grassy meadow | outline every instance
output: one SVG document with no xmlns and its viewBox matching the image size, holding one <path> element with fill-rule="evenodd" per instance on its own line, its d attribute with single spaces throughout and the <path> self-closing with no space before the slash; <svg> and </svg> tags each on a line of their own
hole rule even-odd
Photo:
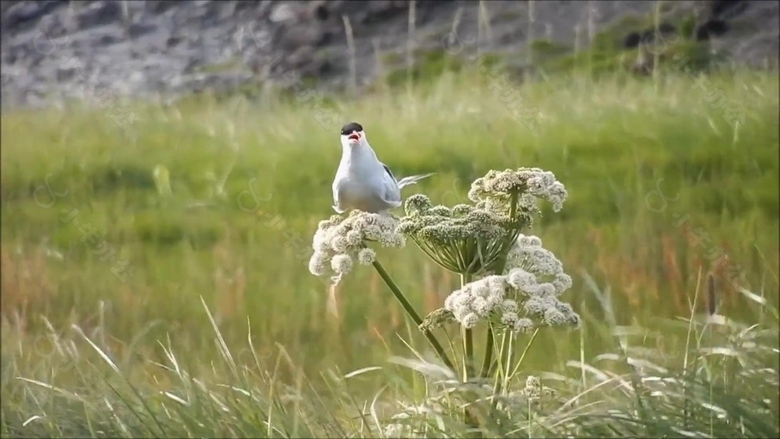
<svg viewBox="0 0 780 439">
<path fill-rule="evenodd" d="M 447 207 L 466 202 L 470 183 L 493 169 L 536 167 L 553 172 L 569 193 L 562 211 L 555 214 L 545 203 L 531 230 L 562 262 L 574 285 L 560 297 L 582 317 L 580 330 L 549 328 L 516 337 L 514 350 L 522 354 L 516 380 L 521 387 L 528 375 L 538 376 L 572 402 L 551 413 L 529 408 L 510 420 L 483 423 L 485 437 L 588 435 L 767 437 L 777 436 L 778 170 L 778 73 L 741 71 L 712 75 L 706 92 L 682 73 L 639 78 L 616 73 L 594 79 L 569 75 L 511 85 L 540 116 L 530 127 L 518 122 L 485 78 L 461 71 L 411 89 L 383 87 L 358 99 L 330 98 L 326 102 L 340 117 L 321 126 L 314 111 L 289 98 L 197 97 L 166 105 L 134 103 L 135 123 L 122 131 L 107 110 L 72 108 L 2 113 L 2 436 L 381 437 L 392 415 L 429 397 L 438 384 L 436 360 L 422 336 L 371 266 L 356 267 L 335 290 L 335 313 L 328 282 L 309 273 L 312 236 L 319 222 L 332 214 L 331 184 L 340 156 L 339 127 L 349 121 L 361 122 L 377 155 L 399 176 L 436 171 L 434 176 L 404 190 L 404 197 L 418 192 Z M 441 307 L 448 294 L 460 286 L 458 276 L 435 265 L 409 240 L 405 248 L 377 248 L 378 258 L 422 315 Z M 466 436 L 454 414 L 426 419 L 431 437 Z M 744 109 L 744 119 L 734 125 L 708 97 L 711 90 L 721 90 L 728 101 Z M 683 376 L 692 391 L 664 399 L 654 389 L 667 376 Z M 456 326 L 436 333 L 459 347 Z M 484 327 L 474 330 L 478 354 L 484 347 Z M 560 430 L 573 422 L 582 430 Z"/>
</svg>

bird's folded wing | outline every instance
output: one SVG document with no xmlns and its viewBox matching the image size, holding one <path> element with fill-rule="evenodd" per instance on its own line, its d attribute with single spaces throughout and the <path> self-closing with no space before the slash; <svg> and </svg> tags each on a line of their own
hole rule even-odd
<svg viewBox="0 0 780 439">
<path fill-rule="evenodd" d="M 341 190 L 341 185 L 343 181 L 343 177 L 341 175 L 341 168 L 339 168 L 339 172 L 337 172 L 332 185 L 332 192 L 334 207 L 337 211 L 341 208 L 339 198 L 339 194 Z"/>
<path fill-rule="evenodd" d="M 390 177 L 393 181 L 397 181 L 390 169 L 386 166 L 387 165 L 382 164 L 383 167 L 386 172 Z"/>
<path fill-rule="evenodd" d="M 401 201 L 401 196 L 400 189 L 395 179 L 392 175 L 388 169 L 388 173 L 383 180 L 383 184 L 384 190 L 383 198 L 386 202 L 390 203 L 399 204 Z"/>
</svg>

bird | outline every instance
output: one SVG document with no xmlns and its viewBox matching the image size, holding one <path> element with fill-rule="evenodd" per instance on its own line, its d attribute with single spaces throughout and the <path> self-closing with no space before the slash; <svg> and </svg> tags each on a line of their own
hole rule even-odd
<svg viewBox="0 0 780 439">
<path fill-rule="evenodd" d="M 436 173 L 432 173 L 410 176 L 397 180 L 390 169 L 378 159 L 373 149 L 369 144 L 363 126 L 356 122 L 350 122 L 343 126 L 340 131 L 342 150 L 342 156 L 332 185 L 333 199 L 333 209 L 339 214 L 343 213 L 350 209 L 379 214 L 386 213 L 402 204 L 401 193 L 402 188 L 413 184 Z"/>
</svg>

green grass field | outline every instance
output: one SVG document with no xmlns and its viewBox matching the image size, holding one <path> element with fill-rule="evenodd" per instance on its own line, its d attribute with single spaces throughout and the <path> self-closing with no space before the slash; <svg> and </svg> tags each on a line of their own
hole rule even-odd
<svg viewBox="0 0 780 439">
<path fill-rule="evenodd" d="M 362 123 L 378 156 L 399 176 L 430 172 L 437 175 L 403 191 L 405 196 L 420 192 L 448 207 L 465 202 L 471 181 L 493 169 L 536 167 L 553 172 L 570 194 L 561 212 L 555 214 L 547 205 L 529 233 L 539 236 L 573 278 L 573 287 L 563 295 L 584 321 L 579 331 L 550 328 L 517 339 L 515 350 L 523 353 L 518 383 L 530 374 L 549 377 L 574 394 L 585 394 L 622 408 L 641 400 L 629 362 L 611 362 L 600 354 L 619 352 L 619 358 L 642 356 L 705 386 L 691 401 L 712 401 L 738 420 L 702 409 L 694 414 L 673 401 L 645 413 L 676 413 L 675 417 L 636 422 L 583 420 L 580 435 L 677 435 L 694 430 L 710 436 L 770 437 L 778 433 L 777 372 L 777 351 L 778 251 L 778 72 L 713 74 L 705 91 L 684 74 L 642 79 L 608 74 L 596 80 L 568 76 L 511 85 L 540 116 L 531 127 L 522 124 L 483 77 L 447 74 L 414 90 L 385 89 L 356 100 L 332 99 L 326 103 L 341 116 L 323 128 L 315 113 L 290 99 L 194 98 L 168 106 L 134 103 L 135 124 L 122 131 L 107 111 L 83 109 L 5 112 L 2 117 L 2 436 L 172 436 L 375 437 L 401 403 L 418 404 L 436 380 L 387 361 L 392 357 L 414 358 L 414 350 L 433 362 L 431 351 L 372 267 L 357 267 L 336 289 L 337 317 L 328 311 L 329 284 L 308 272 L 312 236 L 319 221 L 332 215 L 330 185 L 340 158 L 339 127 L 350 120 Z M 405 248 L 378 249 L 378 257 L 421 314 L 440 308 L 448 294 L 459 287 L 457 275 L 443 271 L 409 241 Z M 556 436 L 556 418 L 529 410 L 516 430 L 503 423 L 485 434 Z M 702 316 L 712 306 L 732 323 L 698 326 Z M 730 123 L 726 106 L 744 108 L 742 120 Z M 451 416 L 440 428 L 456 437 L 462 434 Z M 707 101 L 714 90 L 722 90 L 726 108 Z M 600 373 L 633 389 L 600 385 Z M 738 402 L 742 396 L 767 406 L 765 412 Z M 115 248 L 115 261 L 100 255 Z M 484 331 L 475 331 L 480 352 Z M 457 345 L 458 329 L 446 333 Z M 124 276 L 116 263 L 129 261 Z M 353 377 L 343 375 L 374 366 Z M 729 259 L 719 264 L 720 249 Z M 95 240 L 84 224 L 94 226 Z"/>
</svg>

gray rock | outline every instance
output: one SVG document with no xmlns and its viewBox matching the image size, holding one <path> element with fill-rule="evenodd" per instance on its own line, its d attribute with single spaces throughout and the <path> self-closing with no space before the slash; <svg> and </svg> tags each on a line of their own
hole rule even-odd
<svg viewBox="0 0 780 439">
<path fill-rule="evenodd" d="M 272 11 L 269 17 L 269 20 L 274 23 L 292 23 L 297 21 L 299 17 L 298 6 L 293 4 L 287 3 L 283 3 L 275 6 Z"/>
<path fill-rule="evenodd" d="M 303 23 L 281 27 L 274 42 L 278 46 L 277 49 L 291 52 L 303 46 L 319 46 L 327 42 L 326 32 L 320 24 L 312 23 Z"/>
<path fill-rule="evenodd" d="M 329 76 L 334 70 L 332 63 L 327 59 L 318 54 L 316 49 L 312 46 L 302 46 L 296 50 L 287 58 L 286 62 L 290 69 L 298 72 L 302 77 L 321 78 Z"/>
<path fill-rule="evenodd" d="M 156 30 L 157 26 L 152 23 L 143 23 L 138 22 L 130 24 L 127 30 L 128 36 L 131 38 L 135 38 L 142 35 L 151 33 Z"/>
<path fill-rule="evenodd" d="M 84 29 L 112 23 L 120 21 L 123 15 L 121 1 L 117 0 L 107 0 L 105 1 L 96 1 L 83 8 L 80 8 L 76 15 L 76 19 L 79 29 Z"/>
<path fill-rule="evenodd" d="M 4 8 L 3 13 L 2 26 L 4 31 L 13 31 L 27 24 L 33 24 L 41 18 L 55 9 L 67 3 L 67 2 L 54 0 L 56 1 L 40 1 L 34 2 L 30 1 L 10 2 L 3 2 Z"/>
</svg>

